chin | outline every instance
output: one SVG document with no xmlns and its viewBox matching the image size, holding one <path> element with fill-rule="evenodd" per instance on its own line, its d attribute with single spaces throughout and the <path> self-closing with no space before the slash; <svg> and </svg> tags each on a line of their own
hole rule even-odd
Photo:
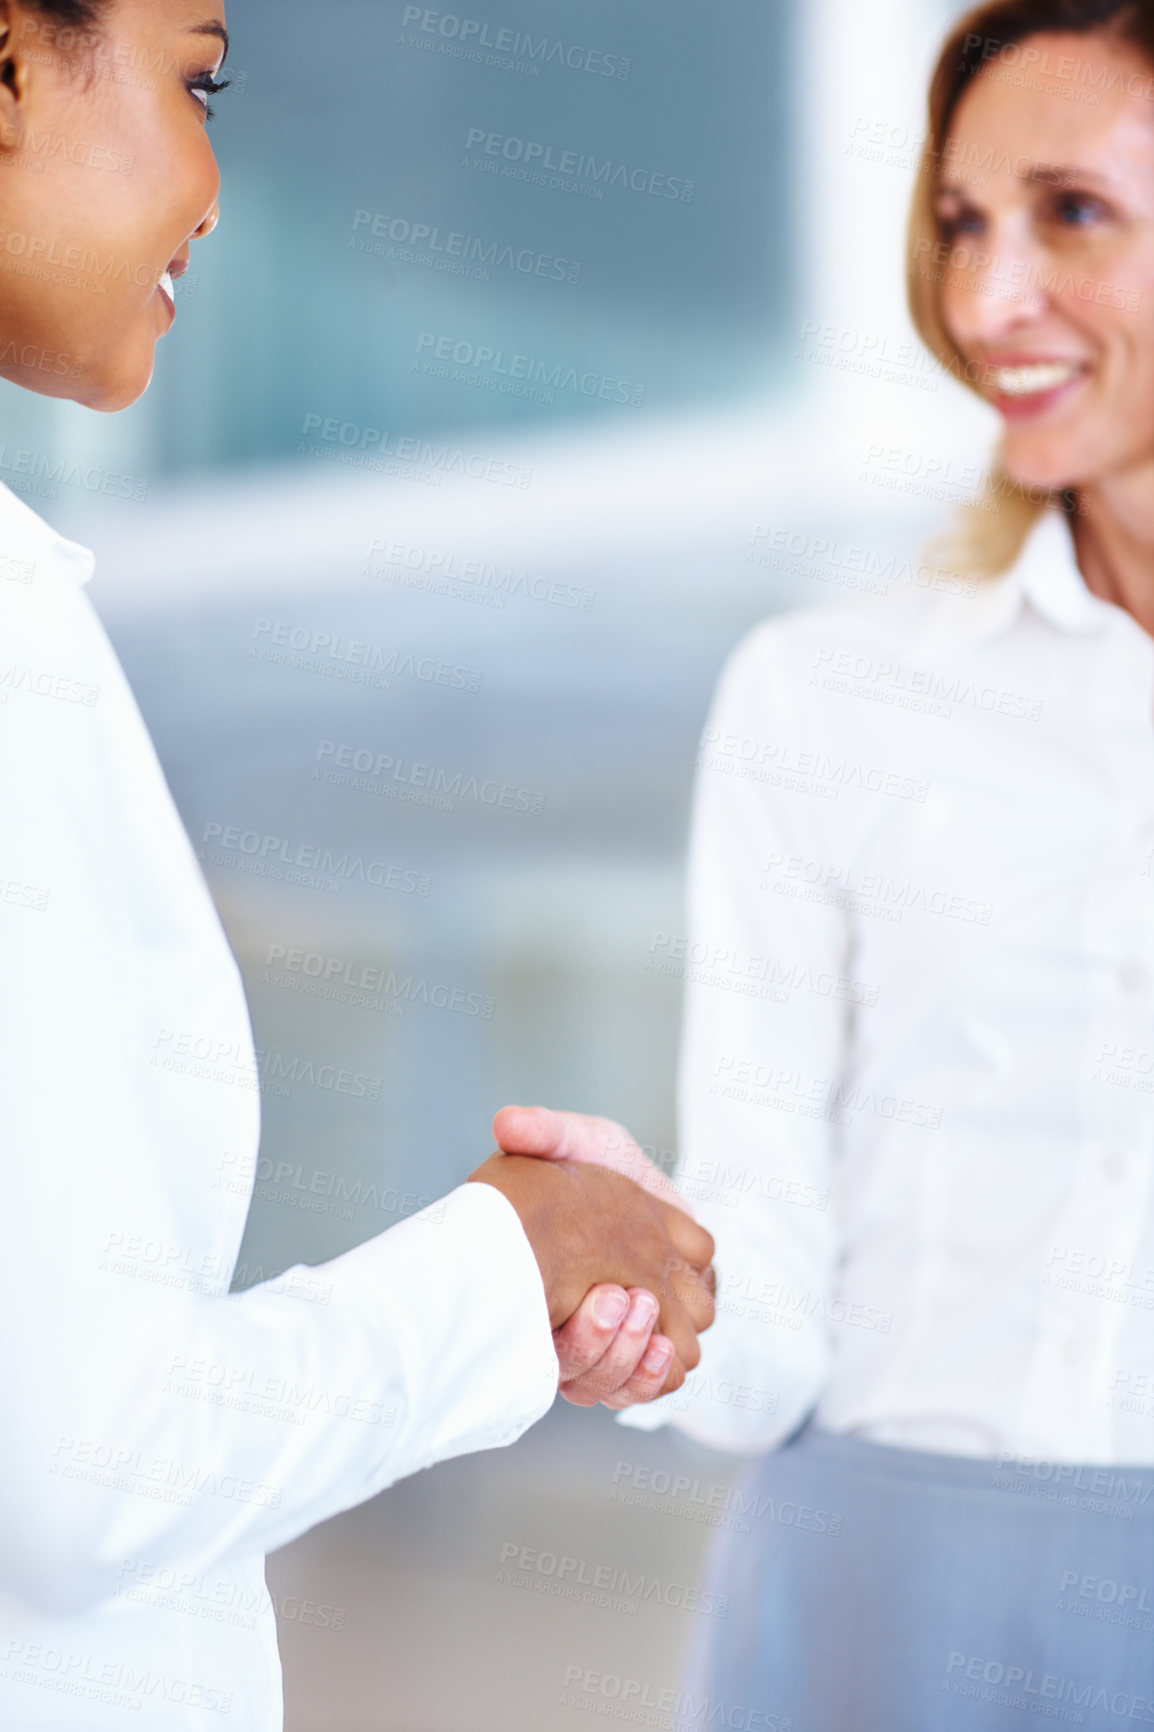
<svg viewBox="0 0 1154 1732">
<path fill-rule="evenodd" d="M 113 413 L 130 407 L 145 393 L 152 378 L 153 369 L 150 363 L 147 369 L 126 370 L 111 377 L 81 380 L 72 394 L 74 400 L 83 406 L 98 412 Z"/>
<path fill-rule="evenodd" d="M 150 332 L 137 335 L 130 341 L 123 341 L 115 352 L 90 353 L 81 367 L 81 377 L 69 385 L 68 395 L 79 404 L 96 412 L 112 413 L 128 408 L 138 400 L 147 389 L 153 376 L 155 360 L 155 336 Z"/>
<path fill-rule="evenodd" d="M 1059 490 L 1076 486 L 1085 481 L 1086 462 L 1070 452 L 1065 453 L 1052 449 L 1016 449 L 1010 440 L 1003 445 L 1001 455 L 1002 467 L 1011 480 L 1030 490 Z"/>
</svg>

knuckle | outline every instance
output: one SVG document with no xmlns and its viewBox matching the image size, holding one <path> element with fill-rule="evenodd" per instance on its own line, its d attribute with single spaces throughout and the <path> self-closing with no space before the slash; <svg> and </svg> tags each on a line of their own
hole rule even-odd
<svg viewBox="0 0 1154 1732">
<path fill-rule="evenodd" d="M 579 1312 L 570 1319 L 561 1338 L 563 1343 L 574 1356 L 578 1358 L 588 1355 L 591 1349 L 591 1345 L 596 1338 L 596 1328 L 586 1316 Z"/>
</svg>

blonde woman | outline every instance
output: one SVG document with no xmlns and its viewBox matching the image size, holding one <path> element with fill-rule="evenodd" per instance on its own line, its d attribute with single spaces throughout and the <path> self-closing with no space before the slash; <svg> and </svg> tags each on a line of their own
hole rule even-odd
<svg viewBox="0 0 1154 1732">
<path fill-rule="evenodd" d="M 1154 5 L 1100 0 L 998 0 L 956 24 L 938 62 L 908 250 L 912 313 L 934 353 L 1002 415 L 1000 464 L 963 537 L 973 584 L 775 619 L 747 638 L 726 669 L 703 741 L 691 866 L 691 933 L 735 984 L 690 987 L 682 1069 L 682 1179 L 717 1238 L 718 1321 L 691 1389 L 628 1418 L 643 1428 L 666 1415 L 699 1440 L 761 1457 L 727 1501 L 701 1499 L 702 1517 L 718 1529 L 712 1583 L 729 1605 L 697 1659 L 681 1715 L 688 1725 L 795 1726 L 798 1732 L 921 1732 L 1022 1727 L 1032 1714 L 1093 1728 L 1154 1723 L 1154 401 Z"/>
</svg>

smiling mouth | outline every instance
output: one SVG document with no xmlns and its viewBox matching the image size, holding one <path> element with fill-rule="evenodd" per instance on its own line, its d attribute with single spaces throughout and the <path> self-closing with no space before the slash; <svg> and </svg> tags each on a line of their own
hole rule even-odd
<svg viewBox="0 0 1154 1732">
<path fill-rule="evenodd" d="M 173 276 L 167 271 L 159 278 L 158 287 L 165 296 L 175 312 L 175 293 Z"/>
<path fill-rule="evenodd" d="M 1052 391 L 1064 385 L 1086 370 L 1081 362 L 1054 361 L 1021 364 L 1016 366 L 990 367 L 988 373 L 989 380 L 999 395 L 1021 398 Z"/>
</svg>

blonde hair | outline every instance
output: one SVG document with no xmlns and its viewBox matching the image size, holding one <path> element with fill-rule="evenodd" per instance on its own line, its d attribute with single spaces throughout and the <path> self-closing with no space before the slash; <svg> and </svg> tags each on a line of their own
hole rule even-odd
<svg viewBox="0 0 1154 1732">
<path fill-rule="evenodd" d="M 1041 34 L 1107 34 L 1138 46 L 1154 67 L 1154 0 L 988 0 L 966 12 L 954 25 L 940 52 L 929 87 L 926 138 L 918 170 L 907 230 L 907 299 L 912 320 L 923 341 L 950 375 L 979 393 L 975 370 L 954 342 L 942 319 L 940 291 L 945 272 L 939 263 L 946 255 L 934 207 L 941 166 L 947 152 L 950 126 L 963 92 L 984 66 L 997 59 L 1012 64 L 1011 55 L 1027 38 Z M 1025 486 L 1008 475 L 997 456 L 982 497 L 962 510 L 955 523 L 934 545 L 934 557 L 973 575 L 991 577 L 1006 571 L 1015 561 L 1034 522 L 1048 506 L 1059 505 L 1071 515 L 1078 507 L 1074 491 Z"/>
</svg>

